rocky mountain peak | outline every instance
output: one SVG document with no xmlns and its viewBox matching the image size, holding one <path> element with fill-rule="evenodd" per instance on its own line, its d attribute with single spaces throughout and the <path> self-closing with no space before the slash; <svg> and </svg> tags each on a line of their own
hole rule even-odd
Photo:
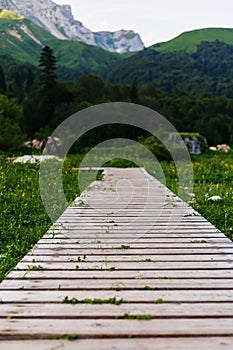
<svg viewBox="0 0 233 350">
<path fill-rule="evenodd" d="M 70 5 L 59 5 L 51 0 L 0 0 L 0 9 L 6 9 L 26 18 L 50 32 L 51 34 L 60 39 L 65 40 L 76 40 L 91 45 L 98 46 L 108 51 L 121 53 L 128 52 L 136 52 L 144 49 L 144 45 L 139 35 L 132 31 L 122 30 L 115 32 L 93 32 L 87 28 L 79 21 L 75 19 L 72 13 L 72 9 Z"/>
</svg>

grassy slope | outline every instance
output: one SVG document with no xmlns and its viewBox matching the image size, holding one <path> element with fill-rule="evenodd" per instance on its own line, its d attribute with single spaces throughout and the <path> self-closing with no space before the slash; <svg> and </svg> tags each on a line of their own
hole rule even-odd
<svg viewBox="0 0 233 350">
<path fill-rule="evenodd" d="M 15 59 L 37 65 L 42 46 L 48 45 L 52 47 L 57 58 L 58 64 L 67 68 L 78 69 L 84 67 L 88 71 L 96 72 L 100 69 L 106 68 L 111 64 L 121 59 L 121 56 L 117 54 L 113 54 L 94 46 L 90 46 L 76 41 L 60 40 L 55 37 L 45 30 L 37 26 L 27 19 L 21 20 L 13 20 L 6 18 L 0 18 L 0 45 L 1 55 L 8 55 Z M 22 25 L 26 26 L 30 31 L 43 45 L 40 45 L 27 35 L 22 28 Z M 10 35 L 12 32 L 16 33 L 17 37 Z"/>
<path fill-rule="evenodd" d="M 22 28 L 22 24 L 23 25 L 27 26 L 33 34 L 37 37 L 34 24 L 27 20 L 20 20 L 14 21 L 6 19 L 0 19 L 0 31 L 1 29 L 0 44 L 1 54 L 10 56 L 14 59 L 19 60 L 33 64 L 37 63 L 39 55 L 41 50 L 41 46 L 32 39 L 26 34 Z M 52 37 L 45 31 L 41 30 L 38 34 L 38 38 L 39 40 L 43 38 L 44 43 Z M 9 34 L 13 32 L 16 33 L 17 37 Z"/>
<path fill-rule="evenodd" d="M 233 29 L 223 28 L 208 28 L 204 29 L 196 30 L 183 33 L 177 37 L 169 41 L 153 45 L 151 48 L 161 52 L 167 51 L 184 50 L 188 52 L 195 52 L 199 43 L 203 41 L 207 41 L 212 42 L 217 40 L 222 41 L 227 44 L 233 45 Z"/>
<path fill-rule="evenodd" d="M 0 19 L 15 20 L 21 20 L 25 18 L 22 16 L 20 16 L 12 12 L 5 9 L 3 9 L 0 13 Z"/>
</svg>

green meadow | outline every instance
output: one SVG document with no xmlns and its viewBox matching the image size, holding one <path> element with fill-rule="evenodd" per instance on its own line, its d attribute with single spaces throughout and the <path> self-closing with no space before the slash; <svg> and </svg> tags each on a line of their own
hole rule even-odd
<svg viewBox="0 0 233 350">
<path fill-rule="evenodd" d="M 0 281 L 10 271 L 25 254 L 29 251 L 51 226 L 51 222 L 45 210 L 40 196 L 39 183 L 39 164 L 23 164 L 8 162 L 5 154 L 0 155 L 0 219 L 1 223 L 0 238 Z M 209 153 L 199 156 L 192 157 L 194 174 L 194 185 L 191 204 L 193 208 L 201 213 L 202 215 L 233 240 L 233 186 L 232 182 L 233 178 L 233 151 L 226 153 Z M 63 166 L 63 185 L 67 200 L 70 204 L 79 194 L 78 179 L 78 174 L 76 169 L 79 165 L 82 159 L 82 155 L 69 155 L 66 159 Z M 175 164 L 172 162 L 161 162 L 167 185 L 173 192 L 177 192 L 178 187 L 178 183 Z M 133 164 L 121 160 L 117 160 L 109 163 L 108 165 L 123 167 L 124 166 L 133 166 Z M 150 165 L 148 161 L 148 171 L 150 171 Z M 218 198 L 216 201 L 211 198 Z"/>
</svg>

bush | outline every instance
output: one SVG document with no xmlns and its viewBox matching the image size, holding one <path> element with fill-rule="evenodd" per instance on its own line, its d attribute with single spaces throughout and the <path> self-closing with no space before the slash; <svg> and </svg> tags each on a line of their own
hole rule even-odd
<svg viewBox="0 0 233 350">
<path fill-rule="evenodd" d="M 13 151 L 18 149 L 22 146 L 23 142 L 23 136 L 20 128 L 16 123 L 12 123 L 8 118 L 4 118 L 0 113 L 0 150 L 5 151 Z"/>
<path fill-rule="evenodd" d="M 139 141 L 152 152 L 159 161 L 169 161 L 172 159 L 170 154 L 168 150 L 166 148 L 158 139 L 153 136 L 150 136 L 146 138 L 139 138 Z"/>
<path fill-rule="evenodd" d="M 13 99 L 8 99 L 5 95 L 0 95 L 0 150 L 5 151 L 9 151 L 16 150 L 22 145 L 23 141 L 23 136 L 19 125 L 22 115 L 22 111 L 21 107 L 17 105 L 16 101 Z"/>
</svg>

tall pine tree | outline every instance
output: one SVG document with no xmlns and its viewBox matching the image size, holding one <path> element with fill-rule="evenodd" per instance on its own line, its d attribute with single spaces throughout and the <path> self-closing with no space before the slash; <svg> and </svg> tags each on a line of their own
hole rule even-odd
<svg viewBox="0 0 233 350">
<path fill-rule="evenodd" d="M 49 125 L 53 117 L 56 106 L 57 100 L 57 81 L 56 70 L 57 66 L 56 63 L 56 59 L 53 53 L 53 51 L 49 46 L 45 46 L 42 50 L 39 63 L 39 66 L 41 70 L 40 81 L 40 104 L 39 108 L 40 110 L 41 126 L 43 127 Z"/>
<path fill-rule="evenodd" d="M 14 77 L 13 86 L 12 84 L 13 93 L 14 97 L 15 97 L 17 102 L 20 104 L 23 102 L 24 96 L 24 89 L 20 74 L 17 70 Z"/>
<path fill-rule="evenodd" d="M 5 79 L 5 75 L 3 70 L 1 66 L 0 67 L 0 94 L 4 94 L 5 95 L 7 91 L 6 81 Z"/>
<path fill-rule="evenodd" d="M 28 72 L 26 82 L 26 93 L 29 94 L 34 82 L 34 75 L 32 69 L 29 69 Z"/>
</svg>

